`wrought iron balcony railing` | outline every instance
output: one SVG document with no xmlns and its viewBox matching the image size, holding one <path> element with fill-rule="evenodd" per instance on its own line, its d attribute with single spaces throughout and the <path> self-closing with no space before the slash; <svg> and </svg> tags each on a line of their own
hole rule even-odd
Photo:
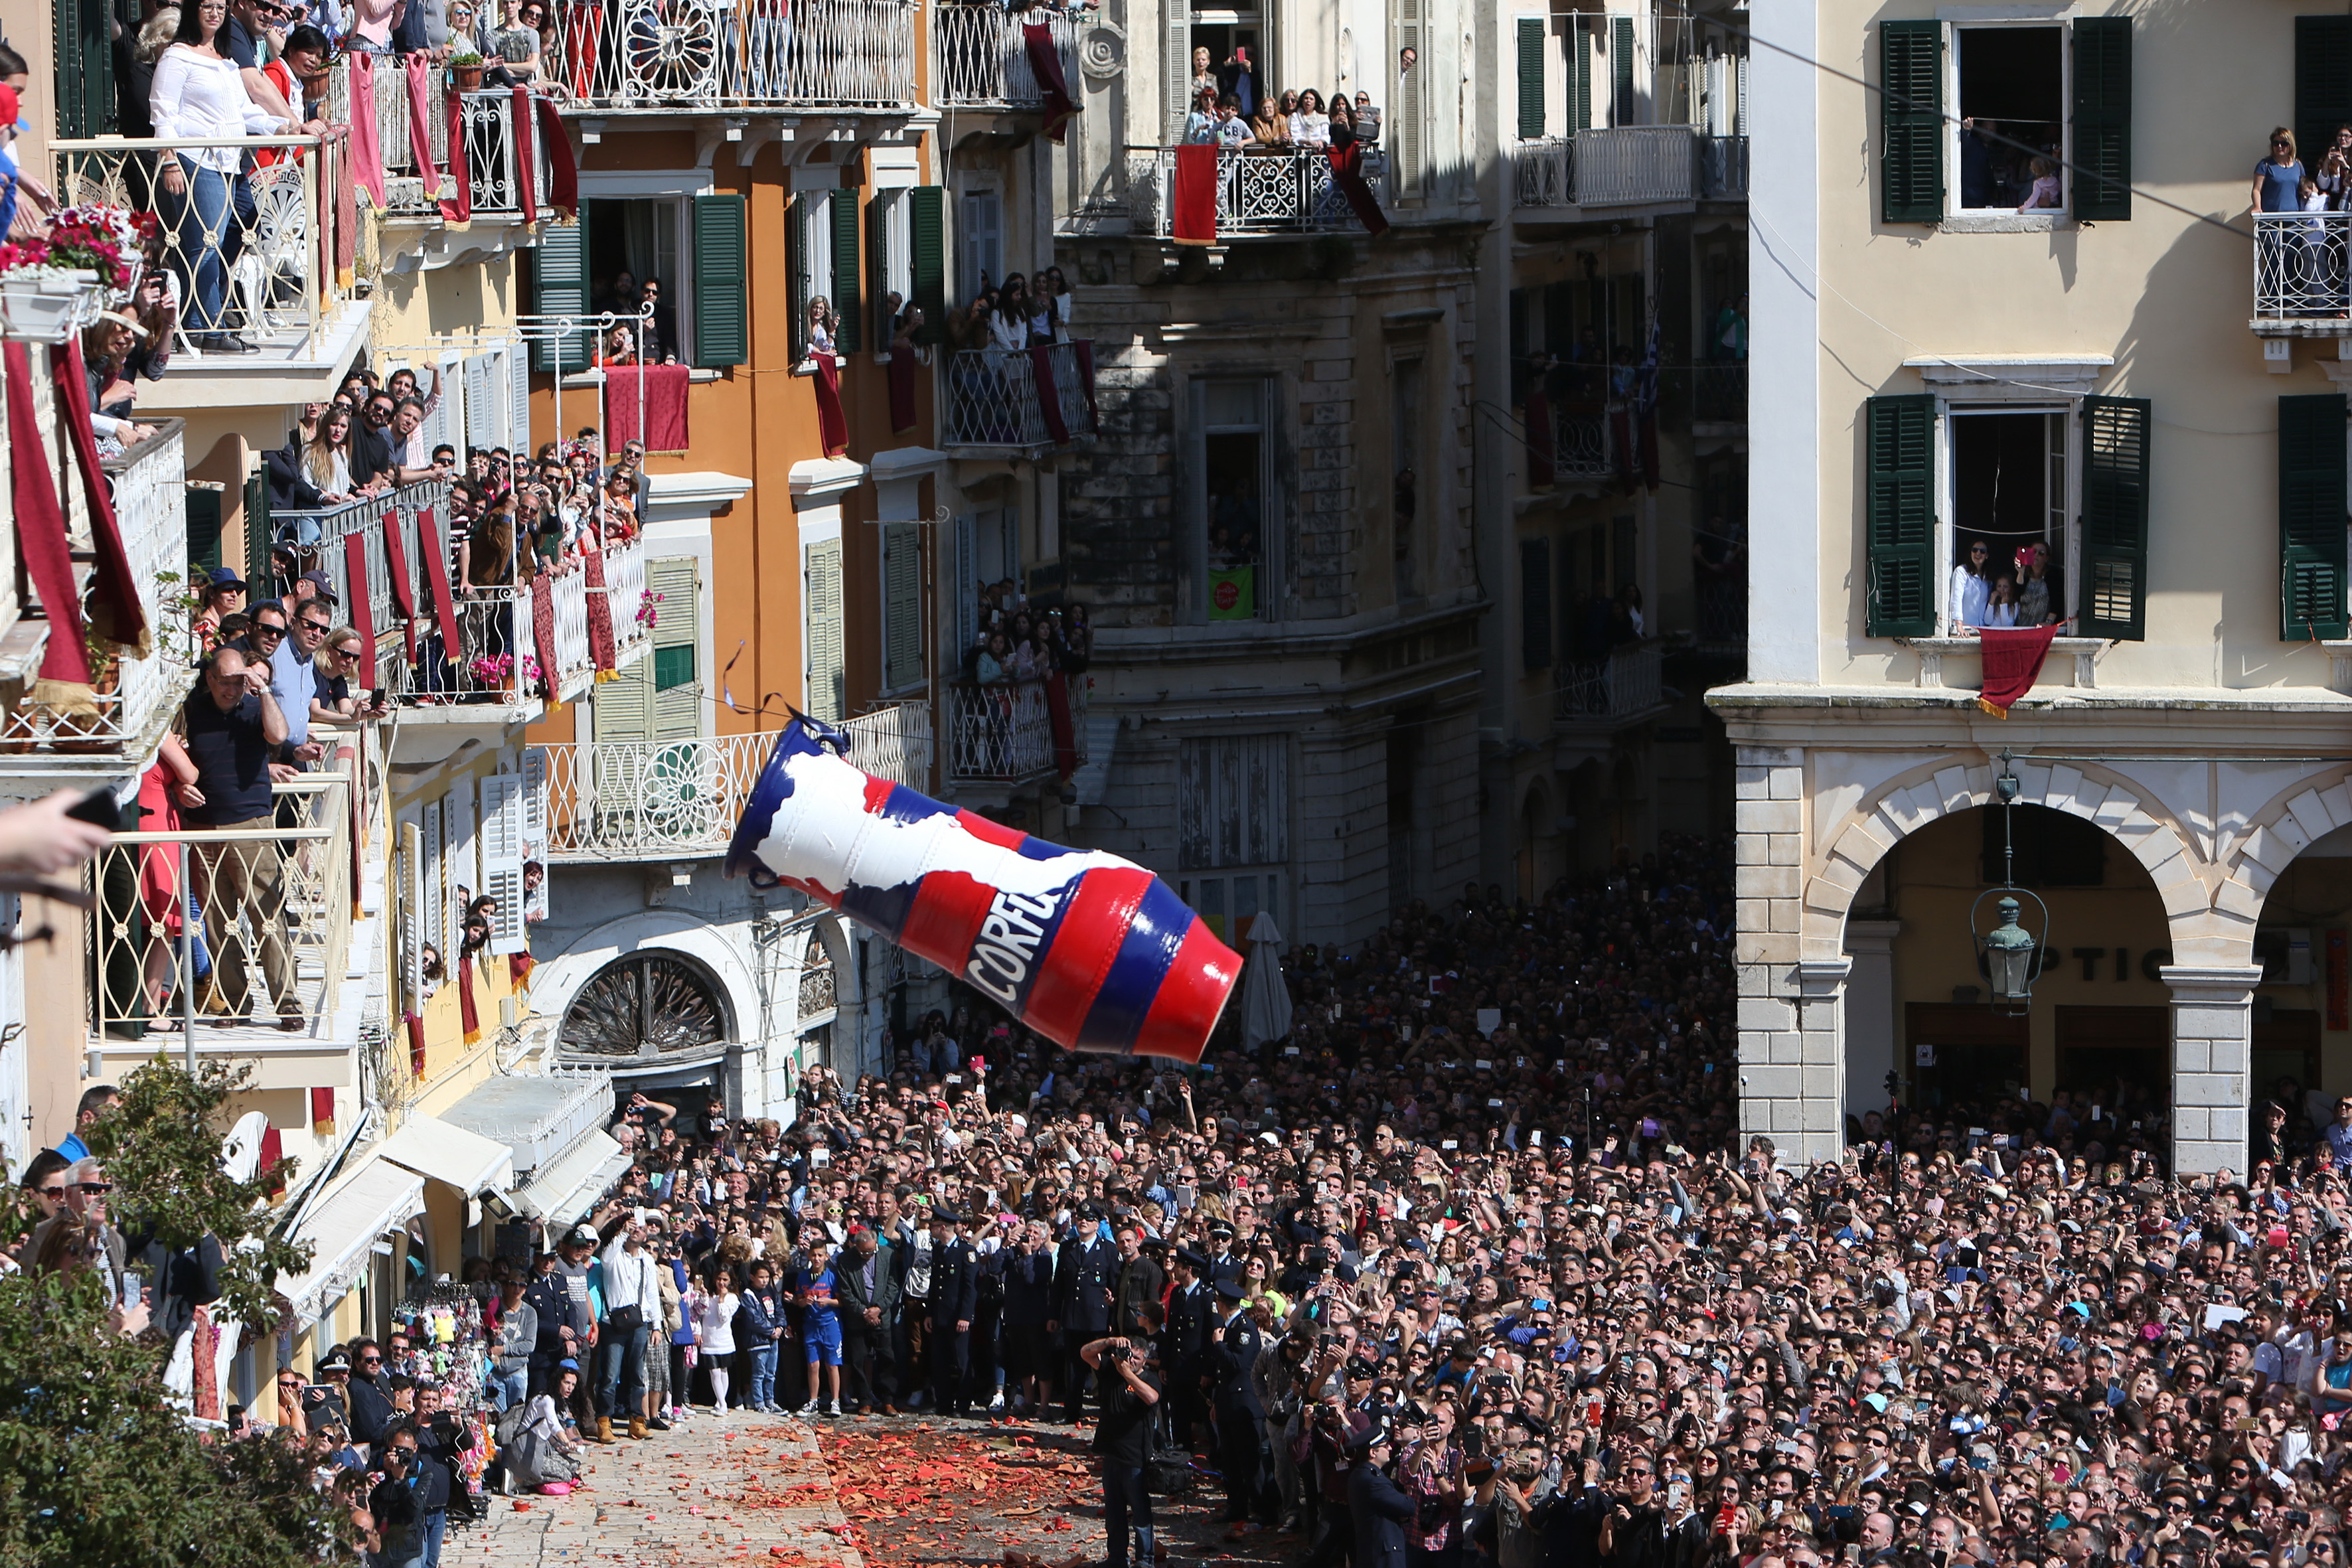
<svg viewBox="0 0 2352 1568">
<path fill-rule="evenodd" d="M 1572 661 L 1560 668 L 1556 680 L 1556 717 L 1562 725 L 1605 723 L 1630 719 L 1663 705 L 1661 649 L 1654 640 L 1615 647 L 1605 659 Z"/>
<path fill-rule="evenodd" d="M 566 110 L 686 112 L 762 108 L 908 110 L 917 104 L 915 5 L 908 0 L 558 0 L 553 11 L 559 43 L 547 62 L 547 72 L 566 94 Z"/>
<path fill-rule="evenodd" d="M 1289 148 L 1257 152 L 1244 150 L 1220 152 L 1215 223 L 1219 237 L 1307 232 L 1363 232 L 1362 224 L 1334 178 L 1328 155 L 1318 148 Z M 1166 237 L 1173 234 L 1174 147 L 1130 149 L 1128 163 L 1129 220 L 1131 231 Z M 1363 177 L 1375 192 L 1386 191 L 1389 166 L 1386 154 L 1376 148 L 1368 151 L 1362 163 Z"/>
<path fill-rule="evenodd" d="M 2352 334 L 2352 284 L 2347 284 L 2347 254 L 2352 254 L 2352 211 L 2255 215 L 2253 330 L 2284 331 L 2316 334 Z"/>
<path fill-rule="evenodd" d="M 1087 755 L 1086 720 L 1088 698 L 1088 677 L 1076 675 L 1060 682 L 1066 711 L 1057 717 L 1052 682 L 1035 679 L 991 683 L 959 681 L 949 687 L 950 776 L 956 781 L 1018 783 L 1083 764 Z M 1057 740 L 1057 721 L 1067 742 Z"/>
<path fill-rule="evenodd" d="M 1693 200 L 1700 191 L 1702 165 L 1728 182 L 1737 174 L 1740 195 L 1745 191 L 1746 138 L 1702 138 L 1687 124 L 1592 129 L 1566 136 L 1516 142 L 1512 152 L 1516 203 L 1522 207 L 1631 205 Z M 1737 156 L 1727 147 L 1719 156 L 1706 150 L 1717 142 L 1738 143 Z M 1727 190 L 1707 190 L 1710 195 L 1733 194 Z"/>
<path fill-rule="evenodd" d="M 1036 9 L 1012 13 L 993 4 L 937 4 L 930 6 L 934 104 L 947 108 L 1032 110 L 1043 109 L 1043 92 L 1028 57 L 1024 25 L 1047 26 L 1061 61 L 1065 86 L 1077 82 L 1073 26 L 1068 11 Z"/>
<path fill-rule="evenodd" d="M 1038 352 L 961 351 L 942 357 L 945 396 L 942 446 L 1046 449 L 1057 444 L 1048 408 L 1058 415 L 1062 434 L 1072 441 L 1097 435 L 1091 389 L 1091 343 L 1082 359 L 1077 343 L 1063 343 Z M 1038 357 L 1045 361 L 1041 378 Z"/>
</svg>

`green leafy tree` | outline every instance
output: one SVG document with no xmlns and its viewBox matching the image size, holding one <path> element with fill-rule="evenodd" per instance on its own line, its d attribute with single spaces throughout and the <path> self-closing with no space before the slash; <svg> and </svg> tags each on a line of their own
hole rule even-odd
<svg viewBox="0 0 2352 1568">
<path fill-rule="evenodd" d="M 103 1271 L 87 1269 L 0 1278 L 0 1566 L 15 1568 L 142 1568 L 167 1563 L 262 1568 L 354 1561 L 349 1512 L 313 1487 L 307 1456 L 274 1436 L 234 1439 L 193 1426 L 172 1402 L 162 1381 L 168 1347 L 156 1336 L 117 1333 Z M 250 1073 L 207 1063 L 194 1076 L 160 1058 L 129 1075 L 121 1103 L 86 1136 L 114 1188 L 114 1212 L 124 1233 L 184 1249 L 212 1236 L 226 1256 L 222 1298 L 207 1310 L 265 1333 L 276 1325 L 270 1289 L 277 1271 L 306 1268 L 310 1248 L 271 1237 L 263 1183 L 237 1181 L 221 1168 L 226 1107 Z"/>
</svg>

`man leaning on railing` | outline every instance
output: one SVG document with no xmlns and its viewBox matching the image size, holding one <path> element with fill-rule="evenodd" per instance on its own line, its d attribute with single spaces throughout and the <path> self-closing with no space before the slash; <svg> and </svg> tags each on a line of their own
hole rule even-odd
<svg viewBox="0 0 2352 1568">
<path fill-rule="evenodd" d="M 268 664 L 249 664 L 244 650 L 224 645 L 205 664 L 203 682 L 185 705 L 186 748 L 198 771 L 197 782 L 178 791 L 183 817 L 191 826 L 251 837 L 200 843 L 193 848 L 194 892 L 204 911 L 206 939 L 215 957 L 218 990 L 226 1011 L 213 1021 L 223 1026 L 244 1022 L 249 1007 L 246 942 L 255 940 L 281 1029 L 295 1031 L 305 1026 L 281 917 L 287 907 L 284 868 L 275 837 L 273 784 L 294 776 L 294 770 L 272 760 L 289 734 L 286 719 L 271 694 Z M 233 928 L 241 918 L 249 936 L 239 936 Z"/>
</svg>

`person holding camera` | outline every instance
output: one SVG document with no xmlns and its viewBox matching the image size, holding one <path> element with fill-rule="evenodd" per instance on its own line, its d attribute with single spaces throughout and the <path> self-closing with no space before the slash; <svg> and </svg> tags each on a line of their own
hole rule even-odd
<svg viewBox="0 0 2352 1568">
<path fill-rule="evenodd" d="M 415 1426 L 404 1422 L 385 1434 L 377 1479 L 369 1494 L 369 1506 L 379 1539 L 379 1547 L 367 1554 L 368 1568 L 425 1568 L 425 1515 L 422 1500 L 422 1468 L 418 1461 L 418 1435 Z"/>
<path fill-rule="evenodd" d="M 417 1479 L 415 1495 L 422 1519 L 423 1568 L 439 1568 L 451 1502 L 462 1495 L 461 1467 L 476 1438 L 473 1426 L 443 1408 L 444 1395 L 438 1384 L 422 1383 L 416 1388 L 414 1441 Z"/>
<path fill-rule="evenodd" d="M 1139 1342 L 1121 1335 L 1094 1340 L 1080 1348 L 1079 1360 L 1097 1375 L 1101 1413 L 1092 1446 L 1101 1458 L 1105 1520 L 1108 1541 L 1107 1568 L 1129 1568 L 1128 1530 L 1135 1531 L 1138 1568 L 1150 1568 L 1155 1555 L 1149 1479 L 1152 1427 L 1161 1394 L 1152 1365 L 1154 1347 L 1149 1337 Z M 1156 1332 L 1160 1310 L 1147 1304 L 1139 1315 Z"/>
</svg>

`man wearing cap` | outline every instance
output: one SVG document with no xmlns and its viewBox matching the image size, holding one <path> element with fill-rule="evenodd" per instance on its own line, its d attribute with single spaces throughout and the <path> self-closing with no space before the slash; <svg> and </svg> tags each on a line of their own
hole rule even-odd
<svg viewBox="0 0 2352 1568">
<path fill-rule="evenodd" d="M 971 1243 L 959 1235 L 960 1216 L 944 1206 L 934 1208 L 929 1219 L 932 1242 L 929 1337 L 932 1358 L 931 1407 L 944 1416 L 970 1415 L 968 1382 L 970 1331 L 977 1312 L 978 1259 Z"/>
<path fill-rule="evenodd" d="M 1100 1234 L 1100 1210 L 1090 1203 L 1079 1207 L 1072 1233 L 1063 1240 L 1056 1264 L 1055 1289 L 1057 1314 L 1047 1325 L 1048 1332 L 1066 1334 L 1067 1343 L 1076 1347 L 1111 1331 L 1114 1321 L 1114 1303 L 1120 1279 L 1120 1265 L 1115 1247 Z M 1074 1426 L 1082 1418 L 1089 1364 L 1073 1352 L 1065 1370 L 1065 1420 Z"/>
<path fill-rule="evenodd" d="M 1197 1250 L 1179 1248 L 1170 1271 L 1176 1284 L 1166 1302 L 1167 1323 L 1162 1334 L 1161 1363 L 1168 1378 L 1167 1429 L 1173 1443 L 1192 1453 L 1198 1426 L 1206 1423 L 1209 1412 L 1209 1394 L 1213 1379 L 1209 1359 L 1215 1338 L 1215 1321 L 1211 1291 L 1199 1279 L 1207 1261 Z"/>
<path fill-rule="evenodd" d="M 1238 1523 L 1265 1513 L 1266 1457 L 1263 1438 L 1265 1412 L 1256 1389 L 1255 1363 L 1265 1348 L 1262 1333 L 1237 1279 L 1225 1279 L 1215 1287 L 1225 1319 L 1214 1361 L 1217 1374 L 1215 1407 L 1220 1455 L 1219 1466 L 1227 1499 L 1227 1522 Z"/>
<path fill-rule="evenodd" d="M 1135 1531 L 1139 1565 L 1148 1568 L 1155 1557 L 1149 1483 L 1152 1426 L 1161 1392 L 1150 1365 L 1151 1342 L 1118 1336 L 1093 1340 L 1080 1347 L 1077 1359 L 1087 1368 L 1102 1374 L 1101 1417 L 1092 1446 L 1101 1458 L 1105 1518 L 1108 1544 L 1106 1568 L 1128 1568 L 1128 1529 Z M 1144 1319 L 1148 1324 L 1158 1309 L 1148 1308 Z"/>
<path fill-rule="evenodd" d="M 1416 1503 L 1385 1472 L 1394 1455 L 1391 1436 L 1386 1423 L 1377 1423 L 1355 1436 L 1349 1446 L 1349 1491 L 1353 1568 L 1405 1568 L 1408 1560 L 1406 1525 L 1417 1516 Z"/>
</svg>

